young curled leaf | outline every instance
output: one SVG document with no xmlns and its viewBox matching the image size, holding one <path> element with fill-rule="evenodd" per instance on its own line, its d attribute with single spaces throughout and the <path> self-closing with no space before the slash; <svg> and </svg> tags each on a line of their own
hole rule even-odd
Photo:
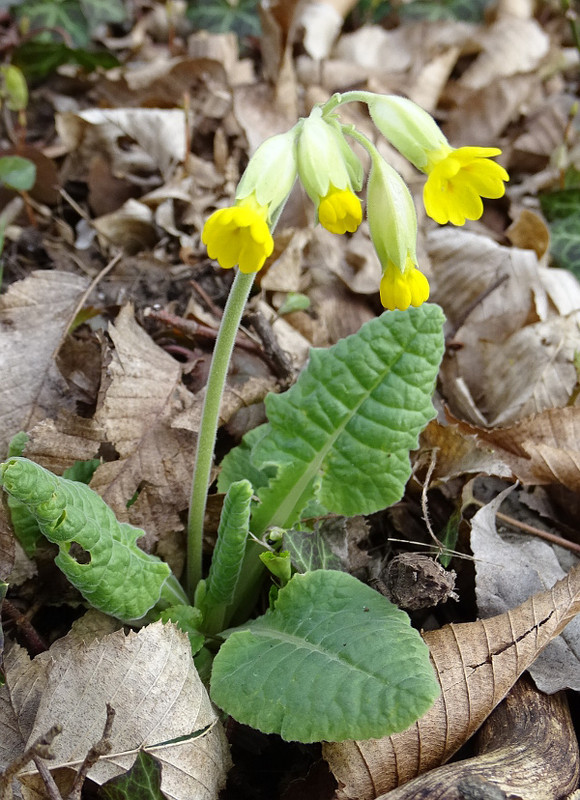
<svg viewBox="0 0 580 800">
<path fill-rule="evenodd" d="M 101 497 L 84 484 L 54 475 L 26 458 L 14 457 L 0 465 L 0 482 L 9 495 L 21 501 L 33 515 L 41 531 L 48 540 L 59 545 L 60 551 L 54 562 L 92 606 L 125 622 L 142 618 L 158 601 L 170 573 L 169 566 L 157 558 L 140 550 L 135 542 L 144 532 L 126 523 L 120 523 Z M 82 559 L 74 558 L 81 551 Z"/>
</svg>

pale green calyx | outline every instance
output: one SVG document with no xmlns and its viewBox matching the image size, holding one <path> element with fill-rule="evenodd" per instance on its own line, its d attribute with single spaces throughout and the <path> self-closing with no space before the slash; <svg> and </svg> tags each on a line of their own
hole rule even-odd
<svg viewBox="0 0 580 800">
<path fill-rule="evenodd" d="M 362 184 L 362 166 L 344 139 L 340 124 L 333 118 L 324 118 L 320 107 L 315 107 L 308 118 L 303 119 L 297 145 L 297 156 L 299 177 L 306 191 L 314 203 L 317 209 L 321 199 L 327 196 L 332 187 L 339 190 L 349 189 L 359 190 Z"/>
<path fill-rule="evenodd" d="M 291 191 L 297 176 L 297 168 L 295 143 L 299 127 L 295 125 L 290 131 L 270 137 L 260 145 L 250 160 L 246 169 L 238 185 L 236 193 L 236 201 L 242 200 L 253 193 L 259 206 L 269 207 L 269 220 L 284 203 Z"/>
<path fill-rule="evenodd" d="M 429 162 L 429 153 L 449 147 L 448 141 L 431 115 L 409 99 L 393 95 L 376 95 L 368 93 L 367 103 L 372 120 L 384 137 L 400 151 L 402 155 L 419 169 L 425 170 Z"/>
<path fill-rule="evenodd" d="M 416 264 L 417 219 L 413 201 L 407 186 L 397 172 L 376 152 L 371 153 L 372 163 L 367 186 L 367 213 L 371 238 L 383 268 L 385 270 L 389 261 L 404 271 L 408 257 Z"/>
</svg>

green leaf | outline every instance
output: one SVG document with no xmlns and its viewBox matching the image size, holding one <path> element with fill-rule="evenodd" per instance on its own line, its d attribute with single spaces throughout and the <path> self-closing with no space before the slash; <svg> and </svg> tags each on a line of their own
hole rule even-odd
<svg viewBox="0 0 580 800">
<path fill-rule="evenodd" d="M 8 447 L 7 457 L 22 456 L 25 448 L 29 440 L 29 434 L 24 431 L 20 431 L 14 435 L 10 441 Z"/>
<path fill-rule="evenodd" d="M 261 32 L 261 27 L 257 10 L 258 0 L 237 0 L 233 2 L 229 0 L 202 0 L 196 0 L 188 4 L 187 16 L 196 27 L 216 33 L 236 32 L 240 37 L 249 35 L 260 36 Z"/>
<path fill-rule="evenodd" d="M 549 222 L 550 234 L 550 250 L 554 263 L 559 267 L 567 269 L 580 278 L 580 189 L 572 188 L 540 195 L 542 210 Z"/>
<path fill-rule="evenodd" d="M 59 545 L 60 551 L 54 562 L 93 607 L 126 622 L 142 618 L 158 601 L 170 574 L 169 566 L 154 556 L 145 553 L 136 546 L 136 539 L 143 535 L 143 531 L 128 524 L 118 522 L 113 513 L 100 496 L 87 486 L 55 475 L 25 458 L 12 458 L 0 465 L 0 482 L 9 494 L 26 505 L 46 538 Z M 89 559 L 89 563 L 80 563 L 72 553 L 80 554 Z"/>
<path fill-rule="evenodd" d="M 27 0 L 17 12 L 18 19 L 30 29 L 43 29 L 42 38 L 49 39 L 56 35 L 56 30 L 63 29 L 77 46 L 87 46 L 90 40 L 90 33 L 86 18 L 78 0 Z"/>
<path fill-rule="evenodd" d="M 230 635 L 215 658 L 211 682 L 211 695 L 214 702 L 237 720 L 267 733 L 277 733 L 285 739 L 306 742 L 382 737 L 405 729 L 428 710 L 439 693 L 439 686 L 430 663 L 428 649 L 417 631 L 410 626 L 408 616 L 379 594 L 344 572 L 322 570 L 295 576 L 279 593 L 274 609 Z"/>
<path fill-rule="evenodd" d="M 72 466 L 64 470 L 63 477 L 73 481 L 81 482 L 88 485 L 100 463 L 101 463 L 99 458 L 82 461 L 76 460 Z"/>
<path fill-rule="evenodd" d="M 292 572 L 292 564 L 289 551 L 274 552 L 270 551 L 264 551 L 259 556 L 260 559 L 272 575 L 279 579 L 283 586 L 287 584 L 291 578 Z"/>
<path fill-rule="evenodd" d="M 579 213 L 580 207 L 580 189 L 576 188 L 562 190 L 540 194 L 539 198 L 542 211 L 550 223 L 557 219 L 562 219 Z"/>
<path fill-rule="evenodd" d="M 435 0 L 413 0 L 413 2 L 403 5 L 400 11 L 401 17 L 405 19 L 424 19 L 432 21 L 447 20 L 458 20 L 477 23 L 484 20 L 486 7 L 490 5 L 491 0 Z"/>
<path fill-rule="evenodd" d="M 141 749 L 132 767 L 125 773 L 108 781 L 99 788 L 98 796 L 103 800 L 159 800 L 167 800 L 161 789 L 161 765 L 154 757 Z"/>
<path fill-rule="evenodd" d="M 232 602 L 245 550 L 249 529 L 250 508 L 253 490 L 249 481 L 243 480 L 231 484 L 227 493 L 222 511 L 216 544 L 206 585 L 205 605 L 226 605 Z"/>
<path fill-rule="evenodd" d="M 310 299 L 304 294 L 296 292 L 289 292 L 282 306 L 279 308 L 278 313 L 281 316 L 296 311 L 308 309 L 311 304 Z"/>
<path fill-rule="evenodd" d="M 292 527 L 308 504 L 316 500 L 331 512 L 349 516 L 371 513 L 389 506 L 401 498 L 411 471 L 408 451 L 417 447 L 419 433 L 435 414 L 431 398 L 443 350 L 443 315 L 439 306 L 427 304 L 407 311 L 386 312 L 328 350 L 312 349 L 308 364 L 293 387 L 282 395 L 268 395 L 265 401 L 269 424 L 252 449 L 251 460 L 260 471 L 277 468 L 276 476 L 256 493 L 262 503 L 253 511 L 251 529 L 258 536 L 269 526 Z"/>
<path fill-rule="evenodd" d="M 13 55 L 13 60 L 22 70 L 29 80 L 38 80 L 53 72 L 61 65 L 70 63 L 79 65 L 88 73 L 99 67 L 109 69 L 120 64 L 118 60 L 113 54 L 103 50 L 90 52 L 80 48 L 71 48 L 61 42 L 51 41 L 40 41 L 36 39 L 22 43 L 15 51 Z"/>
<path fill-rule="evenodd" d="M 36 167 L 34 163 L 28 159 L 17 156 L 4 156 L 0 158 L 0 184 L 3 184 L 9 188 L 19 191 L 28 191 L 33 187 L 36 179 Z"/>
<path fill-rule="evenodd" d="M 268 426 L 264 424 L 249 431 L 238 446 L 233 448 L 222 461 L 217 483 L 218 492 L 226 492 L 233 482 L 247 479 L 251 483 L 255 490 L 267 485 L 270 477 L 275 474 L 275 470 L 259 470 L 251 462 L 251 450 L 267 432 Z"/>
<path fill-rule="evenodd" d="M 190 605 L 181 605 L 171 606 L 160 613 L 159 618 L 163 623 L 173 622 L 184 632 L 188 635 L 192 651 L 192 655 L 196 655 L 203 646 L 205 639 L 205 635 L 201 632 L 202 624 L 202 614 L 200 610 Z"/>
<path fill-rule="evenodd" d="M 313 531 L 296 530 L 292 529 L 284 532 L 283 541 L 283 547 L 289 551 L 294 568 L 301 573 L 321 569 L 346 571 L 346 564 L 348 556 L 345 521 L 341 518 L 325 520 L 316 524 Z"/>
</svg>

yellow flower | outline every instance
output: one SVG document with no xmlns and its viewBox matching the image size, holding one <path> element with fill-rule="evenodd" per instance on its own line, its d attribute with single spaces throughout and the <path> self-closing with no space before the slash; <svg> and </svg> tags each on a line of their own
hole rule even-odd
<svg viewBox="0 0 580 800">
<path fill-rule="evenodd" d="M 354 232 L 362 222 L 362 208 L 359 198 L 349 189 L 338 189 L 331 185 L 328 194 L 321 199 L 318 209 L 319 220 L 322 226 L 332 233 L 343 234 L 347 231 Z"/>
<path fill-rule="evenodd" d="M 444 146 L 429 154 L 429 162 L 424 168 L 428 175 L 423 194 L 424 203 L 427 214 L 439 224 L 450 222 L 456 225 L 463 225 L 466 219 L 475 220 L 480 218 L 483 212 L 483 204 L 481 198 L 500 198 L 505 192 L 504 181 L 510 180 L 507 171 L 489 158 L 500 154 L 501 150 L 497 148 L 471 147 L 452 148 L 448 146 Z"/>
<path fill-rule="evenodd" d="M 210 258 L 216 259 L 222 268 L 229 269 L 238 264 L 241 271 L 246 274 L 259 271 L 267 258 L 273 252 L 274 242 L 267 223 L 269 207 L 258 205 L 253 194 L 236 202 L 234 206 L 218 210 L 211 215 L 206 222 L 202 234 L 202 241 L 206 245 Z"/>
<path fill-rule="evenodd" d="M 429 285 L 426 277 L 416 267 L 411 258 L 407 257 L 403 273 L 392 261 L 388 260 L 380 285 L 380 296 L 382 305 L 389 310 L 399 309 L 405 311 L 410 305 L 418 307 L 429 298 Z"/>
</svg>

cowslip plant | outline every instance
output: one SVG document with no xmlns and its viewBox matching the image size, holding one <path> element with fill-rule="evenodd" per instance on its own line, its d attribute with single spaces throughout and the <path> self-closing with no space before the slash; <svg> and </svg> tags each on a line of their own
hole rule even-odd
<svg viewBox="0 0 580 800">
<path fill-rule="evenodd" d="M 201 238 L 222 268 L 237 268 L 214 350 L 199 433 L 188 526 L 188 602 L 178 593 L 160 562 L 147 555 L 138 566 L 157 581 L 138 611 L 176 621 L 189 633 L 200 671 L 211 670 L 210 693 L 215 702 L 239 721 L 301 742 L 381 737 L 405 729 L 427 711 L 440 692 L 426 646 L 403 611 L 341 569 L 341 561 L 332 558 L 312 519 L 370 514 L 400 500 L 411 472 L 409 453 L 434 411 L 431 400 L 443 348 L 443 315 L 438 306 L 426 304 L 430 289 L 417 261 L 415 208 L 407 186 L 362 132 L 340 123 L 336 110 L 345 101 L 365 102 L 379 131 L 428 177 L 424 197 L 427 212 L 437 221 L 461 224 L 482 214 L 481 197 L 500 197 L 508 173 L 488 158 L 497 150 L 451 147 L 431 117 L 410 102 L 359 91 L 333 97 L 284 134 L 270 138 L 255 152 L 238 186 L 232 206 L 216 210 L 207 221 Z M 255 276 L 274 250 L 273 231 L 297 178 L 313 201 L 316 220 L 334 234 L 354 232 L 362 220 L 363 167 L 347 140 L 362 144 L 371 159 L 365 201 L 370 233 L 383 272 L 379 288 L 385 312 L 327 350 L 312 349 L 308 364 L 288 392 L 266 397 L 267 423 L 249 432 L 223 461 L 217 488 L 226 493 L 217 541 L 208 575 L 204 578 L 201 558 L 204 516 L 222 394 L 237 330 Z M 100 609 L 119 615 L 116 593 L 124 590 L 117 550 L 133 565 L 135 532 L 112 520 L 86 488 L 78 491 L 54 476 L 31 480 L 25 476 L 42 469 L 24 459 L 10 458 L 2 468 L 3 488 L 26 504 L 46 536 L 60 545 L 59 563 L 67 567 L 85 597 L 94 604 L 97 594 L 77 579 L 78 568 L 66 561 L 72 540 L 90 553 L 92 563 L 83 565 L 83 580 L 99 575 L 100 551 L 85 529 L 86 518 L 76 506 L 98 508 L 107 525 L 97 525 L 111 556 L 108 566 L 111 597 L 99 594 Z M 270 589 L 270 608 L 264 615 L 249 622 L 267 565 L 277 581 Z M 308 532 L 307 548 L 298 546 L 301 528 Z M 37 483 L 51 496 L 38 497 Z M 291 549 L 280 549 L 287 538 Z"/>
</svg>

